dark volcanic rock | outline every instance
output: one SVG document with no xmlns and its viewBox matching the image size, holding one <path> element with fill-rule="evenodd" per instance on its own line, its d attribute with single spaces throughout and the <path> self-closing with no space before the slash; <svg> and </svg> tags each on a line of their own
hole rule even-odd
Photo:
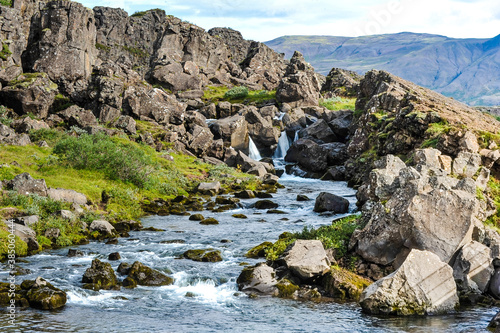
<svg viewBox="0 0 500 333">
<path fill-rule="evenodd" d="M 322 172 L 327 169 L 328 161 L 328 156 L 326 150 L 315 142 L 311 140 L 307 139 L 299 139 L 292 144 L 285 157 L 285 162 L 294 162 L 299 164 L 299 166 L 306 170 L 314 172 Z"/>
<path fill-rule="evenodd" d="M 323 212 L 330 211 L 336 213 L 344 213 L 348 212 L 349 205 L 349 201 L 342 197 L 329 193 L 325 192 L 321 192 L 316 199 L 314 210 L 316 212 Z"/>
<path fill-rule="evenodd" d="M 98 290 L 102 289 L 106 290 L 113 289 L 119 289 L 118 282 L 115 274 L 110 264 L 102 262 L 98 259 L 94 259 L 90 268 L 87 269 L 82 278 L 83 288 L 88 289 Z"/>
<path fill-rule="evenodd" d="M 152 286 L 159 286 L 170 285 L 174 283 L 174 279 L 157 270 L 151 268 L 143 264 L 138 261 L 135 261 L 128 271 L 128 278 L 133 279 L 137 285 Z"/>
</svg>

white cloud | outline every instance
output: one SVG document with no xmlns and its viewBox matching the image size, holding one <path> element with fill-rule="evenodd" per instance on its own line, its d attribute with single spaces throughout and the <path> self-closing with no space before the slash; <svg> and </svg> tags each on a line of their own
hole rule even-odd
<svg viewBox="0 0 500 333">
<path fill-rule="evenodd" d="M 322 35 L 353 36 L 378 33 L 394 33 L 406 31 L 446 35 L 452 37 L 492 37 L 500 33 L 500 14 L 497 0 L 422 0 L 418 1 L 410 0 L 313 0 L 309 1 L 297 0 L 254 0 L 250 2 L 242 0 L 219 0 L 205 1 L 183 0 L 105 0 L 101 1 L 91 0 L 82 0 L 87 7 L 98 5 L 124 8 L 130 14 L 136 11 L 154 8 L 162 8 L 169 14 L 174 15 L 208 29 L 218 26 L 229 27 L 241 31 L 245 38 L 265 41 L 284 35 L 302 35 L 307 34 Z"/>
</svg>

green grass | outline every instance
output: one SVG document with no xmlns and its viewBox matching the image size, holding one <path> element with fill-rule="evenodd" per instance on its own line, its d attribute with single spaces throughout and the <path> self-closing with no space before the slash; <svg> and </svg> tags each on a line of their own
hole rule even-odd
<svg viewBox="0 0 500 333">
<path fill-rule="evenodd" d="M 208 101 L 216 103 L 220 101 L 229 101 L 232 103 L 255 104 L 262 103 L 266 101 L 275 99 L 276 95 L 276 91 L 259 90 L 253 91 L 248 91 L 248 96 L 242 97 L 243 95 L 238 96 L 230 91 L 235 91 L 234 89 L 242 87 L 237 87 L 230 89 L 224 86 L 209 86 L 205 89 L 203 99 L 208 102 Z"/>
<path fill-rule="evenodd" d="M 127 51 L 131 54 L 139 58 L 145 58 L 149 57 L 149 53 L 139 48 L 133 47 L 131 47 L 123 45 L 122 48 L 123 50 Z"/>
<path fill-rule="evenodd" d="M 6 259 L 9 253 L 9 247 L 8 249 L 9 242 L 9 238 L 10 232 L 7 225 L 2 221 L 0 221 L 0 261 Z M 15 236 L 15 245 L 14 249 L 16 256 L 21 257 L 27 255 L 27 244 L 23 241 L 17 236 Z"/>
<path fill-rule="evenodd" d="M 137 11 L 130 16 L 133 17 L 142 17 L 148 13 L 148 12 L 155 11 L 162 13 L 165 15 L 165 11 L 161 9 L 157 8 L 155 9 L 153 9 L 145 11 Z"/>
<path fill-rule="evenodd" d="M 478 143 L 480 144 L 481 148 L 487 148 L 490 144 L 494 142 L 498 145 L 500 145 L 500 134 L 497 134 L 489 132 L 484 131 L 480 131 L 478 137 Z"/>
<path fill-rule="evenodd" d="M 4 6 L 12 7 L 13 3 L 13 1 L 11 0 L 0 0 L 0 4 Z"/>
<path fill-rule="evenodd" d="M 10 125 L 14 120 L 14 119 L 10 117 L 8 113 L 9 113 L 7 108 L 5 106 L 1 105 L 0 106 L 0 123 L 1 123 L 7 126 L 11 126 Z"/>
<path fill-rule="evenodd" d="M 269 260 L 277 260 L 281 254 L 285 251 L 286 247 L 298 239 L 311 240 L 320 240 L 322 243 L 325 249 L 334 248 L 339 258 L 344 256 L 347 252 L 347 245 L 354 230 L 360 227 L 359 223 L 360 215 L 353 215 L 333 221 L 332 225 L 327 226 L 323 226 L 317 229 L 305 227 L 302 232 L 292 233 L 286 233 L 281 236 L 279 240 L 266 250 L 266 258 Z"/>
<path fill-rule="evenodd" d="M 86 240 L 86 233 L 82 227 L 81 222 L 77 220 L 73 221 L 64 220 L 60 218 L 51 216 L 33 225 L 32 228 L 37 232 L 37 240 L 43 248 L 72 246 L 80 244 L 82 240 Z M 46 230 L 50 229 L 52 228 L 56 228 L 60 230 L 60 235 L 54 244 L 51 240 L 44 236 Z"/>
<path fill-rule="evenodd" d="M 493 200 L 495 204 L 496 208 L 496 213 L 488 218 L 485 223 L 486 224 L 491 226 L 495 228 L 500 231 L 500 180 L 495 179 L 494 177 L 490 177 L 490 181 L 488 183 L 488 187 L 489 195 Z"/>
<path fill-rule="evenodd" d="M 356 98 L 350 98 L 332 97 L 334 98 L 324 99 L 320 99 L 319 104 L 320 106 L 325 107 L 329 110 L 334 111 L 344 110 L 346 109 L 354 111 L 355 109 Z"/>
<path fill-rule="evenodd" d="M 224 94 L 224 98 L 228 100 L 244 99 L 245 98 L 249 95 L 249 91 L 247 87 L 243 86 L 237 86 L 239 87 L 234 87 L 229 90 Z"/>
<path fill-rule="evenodd" d="M 442 135 L 448 134 L 453 128 L 447 121 L 442 121 L 438 123 L 431 123 L 425 133 L 427 139 L 421 144 L 421 148 L 430 148 L 428 147 L 436 148 Z"/>
<path fill-rule="evenodd" d="M 42 197 L 35 194 L 25 195 L 21 195 L 14 191 L 3 192 L 0 202 L 1 207 L 15 207 L 21 210 L 28 215 L 39 215 L 43 219 L 48 217 L 63 209 L 69 209 L 71 204 L 54 200 L 47 197 Z"/>
<path fill-rule="evenodd" d="M 109 52 L 111 49 L 111 47 L 100 43 L 96 43 L 95 46 L 98 50 L 103 50 L 101 51 Z"/>
</svg>

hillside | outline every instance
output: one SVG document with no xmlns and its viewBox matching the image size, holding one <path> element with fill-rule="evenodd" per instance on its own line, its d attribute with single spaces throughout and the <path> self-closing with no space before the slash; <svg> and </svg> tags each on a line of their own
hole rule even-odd
<svg viewBox="0 0 500 333">
<path fill-rule="evenodd" d="M 500 72 L 500 35 L 492 39 L 456 39 L 437 35 L 406 33 L 355 37 L 357 38 L 328 36 L 284 36 L 265 43 L 276 51 L 284 53 L 287 58 L 291 56 L 295 50 L 299 50 L 318 72 L 326 75 L 332 67 L 344 68 L 363 73 L 373 69 L 386 70 L 405 79 L 472 105 L 500 105 L 500 83 L 498 79 Z"/>
</svg>

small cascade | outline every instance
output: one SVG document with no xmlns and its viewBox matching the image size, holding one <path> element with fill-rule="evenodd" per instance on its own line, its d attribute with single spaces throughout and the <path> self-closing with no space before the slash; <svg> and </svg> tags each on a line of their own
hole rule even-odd
<svg viewBox="0 0 500 333">
<path fill-rule="evenodd" d="M 249 137 L 249 157 L 254 160 L 256 161 L 260 161 L 262 158 L 258 149 L 253 141 L 251 137 Z"/>
<path fill-rule="evenodd" d="M 287 152 L 290 147 L 290 140 L 287 135 L 285 130 L 283 131 L 279 137 L 278 146 L 274 153 L 273 158 L 279 159 L 283 159 L 286 155 Z"/>
<path fill-rule="evenodd" d="M 299 130 L 297 130 L 295 131 L 295 135 L 293 141 L 294 142 L 296 142 L 299 138 Z"/>
</svg>

